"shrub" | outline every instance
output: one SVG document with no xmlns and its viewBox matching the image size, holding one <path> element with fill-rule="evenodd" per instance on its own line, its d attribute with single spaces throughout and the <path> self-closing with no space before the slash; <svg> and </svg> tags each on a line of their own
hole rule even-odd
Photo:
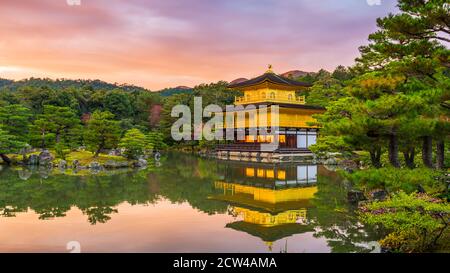
<svg viewBox="0 0 450 273">
<path fill-rule="evenodd" d="M 368 204 L 361 208 L 360 218 L 363 222 L 374 225 L 380 224 L 392 232 L 380 241 L 381 246 L 388 248 L 394 251 L 407 252 L 419 252 L 431 250 L 446 231 L 449 224 L 450 216 L 450 204 L 439 199 L 433 198 L 428 195 L 424 194 L 413 193 L 409 195 L 403 192 L 400 192 L 393 196 L 390 200 Z"/>
<path fill-rule="evenodd" d="M 390 192 L 396 192 L 400 190 L 410 193 L 417 191 L 420 185 L 424 187 L 427 192 L 432 193 L 441 192 L 445 190 L 445 184 L 442 179 L 443 175 L 441 172 L 427 168 L 407 169 L 399 169 L 388 167 L 389 168 L 371 169 L 357 171 L 351 174 L 343 173 L 345 177 L 354 183 L 356 187 L 366 190 L 370 190 L 378 188 L 383 188 Z"/>
</svg>

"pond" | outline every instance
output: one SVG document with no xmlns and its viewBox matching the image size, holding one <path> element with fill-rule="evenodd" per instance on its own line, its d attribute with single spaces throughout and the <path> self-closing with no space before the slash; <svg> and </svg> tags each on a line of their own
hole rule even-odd
<svg viewBox="0 0 450 273">
<path fill-rule="evenodd" d="M 375 252 L 380 251 L 376 242 L 380 237 L 380 232 L 358 222 L 354 209 L 347 201 L 345 184 L 334 171 L 320 165 L 299 165 L 291 164 L 277 165 L 221 161 L 174 153 L 165 156 L 161 161 L 144 170 L 132 170 L 90 175 L 64 174 L 57 170 L 10 168 L 3 167 L 0 171 L 0 252 L 68 252 L 74 241 L 84 252 L 300 252 Z"/>
</svg>

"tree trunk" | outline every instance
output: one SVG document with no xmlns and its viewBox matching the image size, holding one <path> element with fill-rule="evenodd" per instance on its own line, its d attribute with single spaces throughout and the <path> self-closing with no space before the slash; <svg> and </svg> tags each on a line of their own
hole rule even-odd
<svg viewBox="0 0 450 273">
<path fill-rule="evenodd" d="M 45 139 L 46 135 L 45 132 L 42 132 L 41 137 L 41 148 L 44 149 L 46 145 Z"/>
<path fill-rule="evenodd" d="M 392 166 L 396 168 L 398 168 L 400 167 L 400 163 L 398 157 L 398 140 L 397 135 L 393 134 L 391 134 L 389 140 L 389 147 L 388 151 L 389 155 L 389 160 Z"/>
<path fill-rule="evenodd" d="M 376 168 L 380 168 L 381 166 L 380 158 L 381 156 L 381 148 L 378 147 L 370 151 L 371 162 L 374 167 Z"/>
<path fill-rule="evenodd" d="M 0 158 L 8 165 L 12 164 L 11 163 L 11 160 L 9 158 L 6 154 L 1 154 L 0 152 Z"/>
<path fill-rule="evenodd" d="M 437 161 L 436 168 L 439 169 L 443 169 L 445 168 L 444 164 L 445 164 L 444 158 L 445 150 L 445 145 L 443 140 L 441 140 L 437 142 L 437 146 L 436 155 Z"/>
<path fill-rule="evenodd" d="M 99 144 L 98 148 L 95 153 L 94 156 L 94 158 L 97 158 L 101 151 L 105 146 L 105 141 L 106 143 L 105 139 L 102 139 L 100 144 Z"/>
<path fill-rule="evenodd" d="M 427 167 L 431 168 L 433 167 L 432 156 L 432 140 L 431 136 L 427 136 L 423 137 L 422 156 L 423 164 Z"/>
<path fill-rule="evenodd" d="M 404 156 L 405 162 L 407 166 L 408 167 L 412 169 L 415 168 L 414 157 L 415 159 L 415 149 L 414 147 L 410 147 L 405 151 L 403 152 Z"/>
<path fill-rule="evenodd" d="M 102 148 L 100 146 L 96 151 L 94 155 L 94 158 L 97 158 L 98 157 L 100 152 L 101 152 Z"/>
<path fill-rule="evenodd" d="M 60 142 L 60 133 L 61 132 L 57 131 L 56 134 L 55 142 L 58 143 Z"/>
</svg>

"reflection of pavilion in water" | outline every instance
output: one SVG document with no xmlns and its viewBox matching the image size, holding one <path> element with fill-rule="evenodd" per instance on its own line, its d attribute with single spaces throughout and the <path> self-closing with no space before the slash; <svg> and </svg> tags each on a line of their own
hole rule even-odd
<svg viewBox="0 0 450 273">
<path fill-rule="evenodd" d="M 229 213 L 236 217 L 241 216 L 243 220 L 227 224 L 226 227 L 241 231 L 260 238 L 271 248 L 273 242 L 295 234 L 314 231 L 306 222 L 306 215 L 310 200 L 318 190 L 316 184 L 319 167 L 315 165 L 288 165 L 284 166 L 276 165 L 251 165 L 239 163 L 231 163 L 226 166 L 224 179 L 215 183 L 215 188 L 222 191 L 211 198 L 224 201 L 230 204 Z"/>
</svg>

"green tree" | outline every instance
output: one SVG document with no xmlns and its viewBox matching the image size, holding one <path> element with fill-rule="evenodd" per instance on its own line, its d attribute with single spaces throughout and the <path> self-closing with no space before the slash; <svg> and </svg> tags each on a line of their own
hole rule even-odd
<svg viewBox="0 0 450 273">
<path fill-rule="evenodd" d="M 367 114 L 369 111 L 368 105 L 354 97 L 345 97 L 329 105 L 326 112 L 322 115 L 317 115 L 318 123 L 322 125 L 321 136 L 317 144 L 311 147 L 315 152 L 338 151 L 336 152 L 361 150 L 368 151 L 370 155 L 372 166 L 377 167 L 381 167 L 381 156 L 385 142 L 380 133 L 381 124 L 378 120 Z"/>
<path fill-rule="evenodd" d="M 10 134 L 15 136 L 19 140 L 23 142 L 29 142 L 29 127 L 31 123 L 30 121 L 31 117 L 31 111 L 27 108 L 19 104 L 10 105 L 4 106 L 0 108 L 0 127 L 4 130 Z"/>
<path fill-rule="evenodd" d="M 164 141 L 164 136 L 162 133 L 158 132 L 149 132 L 146 137 L 146 141 L 149 147 L 154 150 L 161 150 L 166 148 L 167 146 Z"/>
<path fill-rule="evenodd" d="M 373 225 L 380 224 L 390 230 L 390 234 L 381 240 L 381 245 L 389 248 L 394 251 L 409 252 L 413 251 L 418 252 L 428 251 L 433 248 L 449 226 L 450 216 L 450 205 L 447 203 L 443 203 L 436 199 L 426 195 L 413 193 L 409 195 L 405 193 L 400 192 L 389 200 L 380 202 L 376 202 L 367 205 L 362 208 L 361 219 L 365 222 Z"/>
<path fill-rule="evenodd" d="M 352 79 L 354 76 L 350 69 L 344 66 L 340 65 L 333 71 L 332 75 L 331 73 L 332 78 L 342 82 L 345 81 Z"/>
<path fill-rule="evenodd" d="M 69 143 L 74 140 L 75 137 L 80 134 L 80 119 L 73 110 L 68 107 L 62 107 L 50 105 L 45 105 L 43 114 L 39 115 L 37 119 L 38 123 L 41 126 L 36 126 L 35 129 L 39 129 L 35 133 L 41 134 L 42 132 L 42 123 L 47 123 L 50 125 L 47 126 L 55 136 L 55 142 L 58 143 L 62 141 Z"/>
<path fill-rule="evenodd" d="M 108 149 L 115 148 L 120 138 L 120 131 L 119 122 L 114 119 L 114 115 L 107 111 L 95 111 L 88 122 L 86 129 L 85 128 L 84 140 L 89 150 L 95 153 L 94 157 L 97 157 L 103 149 Z"/>
<path fill-rule="evenodd" d="M 146 149 L 151 147 L 146 137 L 140 130 L 136 129 L 130 129 L 125 133 L 124 137 L 120 140 L 119 147 L 125 149 L 125 155 L 130 159 L 136 159 L 140 156 L 144 154 Z"/>
<path fill-rule="evenodd" d="M 330 77 L 325 77 L 315 82 L 307 94 L 306 100 L 307 104 L 314 105 L 323 106 L 325 107 L 329 105 L 329 103 L 335 101 L 348 95 L 345 90 L 344 85 L 341 81 L 334 78 Z"/>
<path fill-rule="evenodd" d="M 353 70 L 360 74 L 375 71 L 386 74 L 392 74 L 403 77 L 403 82 L 392 95 L 402 92 L 408 95 L 420 95 L 426 100 L 430 90 L 440 95 L 432 95 L 433 100 L 427 99 L 428 108 L 423 108 L 422 118 L 428 119 L 428 126 L 423 127 L 420 138 L 422 142 L 422 156 L 424 165 L 432 168 L 432 137 L 436 138 L 435 124 L 440 118 L 439 106 L 448 96 L 449 89 L 441 86 L 442 81 L 448 81 L 448 71 L 450 67 L 450 50 L 441 42 L 450 42 L 449 36 L 450 31 L 449 27 L 450 15 L 448 1 L 442 0 L 419 1 L 415 0 L 399 0 L 398 5 L 400 12 L 377 20 L 379 30 L 369 36 L 370 44 L 360 48 L 361 57 L 357 59 L 357 64 Z M 443 138 L 438 138 L 439 153 L 443 156 L 444 142 Z M 443 159 L 441 155 L 438 165 L 442 165 Z M 414 85 L 414 88 L 408 89 L 408 85 Z"/>
<path fill-rule="evenodd" d="M 337 101 L 330 101 L 325 114 L 317 119 L 323 126 L 322 135 L 340 137 L 349 145 L 355 149 L 364 149 L 370 152 L 373 166 L 380 167 L 380 154 L 385 146 L 387 149 L 391 166 L 400 167 L 399 152 L 403 152 L 408 167 L 414 167 L 415 147 L 420 139 L 423 143 L 422 153 L 424 165 L 432 167 L 432 137 L 439 139 L 440 161 L 443 166 L 443 144 L 447 134 L 446 123 L 442 121 L 442 102 L 448 98 L 448 62 L 449 50 L 437 42 L 438 38 L 448 27 L 442 26 L 442 22 L 448 22 L 449 18 L 448 8 L 443 1 L 429 1 L 399 0 L 399 6 L 401 13 L 377 19 L 379 30 L 369 36 L 370 44 L 360 48 L 361 57 L 357 59 L 357 65 L 349 72 L 357 74 L 354 79 L 346 81 L 347 85 L 343 91 L 351 98 L 344 98 Z M 333 74 L 337 77 L 344 75 L 342 66 Z M 409 8 L 409 3 L 415 8 Z"/>
<path fill-rule="evenodd" d="M 55 128 L 55 124 L 51 123 L 49 123 L 47 119 L 42 117 L 38 117 L 33 123 L 30 128 L 31 134 L 31 143 L 33 146 L 43 148 L 41 149 L 47 148 L 53 145 L 55 140 L 55 136 L 54 132 Z"/>
<path fill-rule="evenodd" d="M 115 90 L 106 94 L 104 101 L 104 109 L 114 114 L 117 119 L 121 119 L 128 118 L 132 116 L 133 110 L 132 104 L 130 100 L 130 95 L 120 90 Z"/>
<path fill-rule="evenodd" d="M 22 149 L 26 147 L 26 143 L 19 141 L 17 137 L 1 129 L 0 130 L 0 157 L 5 163 L 9 165 L 11 162 L 10 158 L 6 155 L 9 153 L 16 153 L 20 151 L 20 149 Z"/>
<path fill-rule="evenodd" d="M 65 160 L 67 155 L 71 152 L 70 151 L 69 146 L 62 142 L 58 143 L 57 143 L 54 148 L 55 148 L 55 152 L 57 157 L 61 159 Z"/>
</svg>

